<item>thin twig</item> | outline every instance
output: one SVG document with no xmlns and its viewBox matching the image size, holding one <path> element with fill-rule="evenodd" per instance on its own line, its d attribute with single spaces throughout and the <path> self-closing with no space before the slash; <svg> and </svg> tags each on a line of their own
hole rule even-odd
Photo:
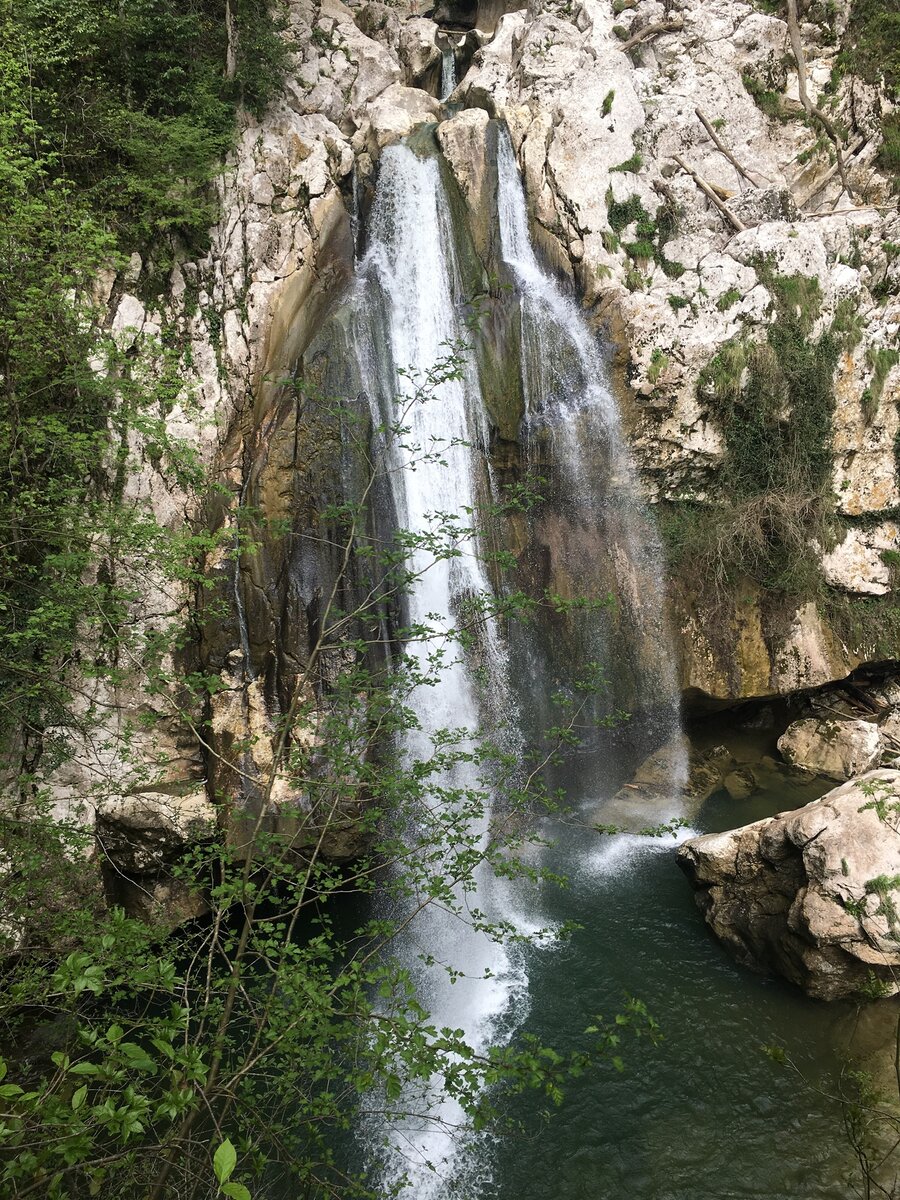
<svg viewBox="0 0 900 1200">
<path fill-rule="evenodd" d="M 720 153 L 732 164 L 740 175 L 756 188 L 760 186 L 736 158 L 732 152 L 728 150 L 701 109 L 698 106 L 695 110 L 695 114 L 701 122 Z M 758 172 L 761 178 L 768 180 L 762 173 Z"/>
</svg>

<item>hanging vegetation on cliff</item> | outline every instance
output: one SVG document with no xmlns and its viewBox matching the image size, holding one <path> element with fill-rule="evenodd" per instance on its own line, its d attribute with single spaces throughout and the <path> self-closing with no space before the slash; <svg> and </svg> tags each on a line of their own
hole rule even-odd
<svg viewBox="0 0 900 1200">
<path fill-rule="evenodd" d="M 106 312 L 95 296 L 99 277 L 122 266 L 126 253 L 149 250 L 158 279 L 178 246 L 198 248 L 217 212 L 211 182 L 231 141 L 238 106 L 263 107 L 278 84 L 286 51 L 263 0 L 235 0 L 228 23 L 218 3 L 138 0 L 124 4 L 83 0 L 4 0 L 0 13 L 0 381 L 3 397 L 0 430 L 0 730 L 23 727 L 27 733 L 60 719 L 66 693 L 62 667 L 74 652 L 78 623 L 97 621 L 97 593 L 85 573 L 101 542 L 115 539 L 114 483 L 104 465 L 110 415 L 122 399 L 124 374 L 104 330 Z M 118 425 L 159 398 L 131 392 L 129 405 L 119 409 Z"/>
</svg>

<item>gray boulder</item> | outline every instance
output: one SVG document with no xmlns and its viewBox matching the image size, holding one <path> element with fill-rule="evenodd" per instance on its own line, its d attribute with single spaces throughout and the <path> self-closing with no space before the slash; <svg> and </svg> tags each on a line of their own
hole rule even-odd
<svg viewBox="0 0 900 1200">
<path fill-rule="evenodd" d="M 805 718 L 792 723 L 778 741 L 778 749 L 789 764 L 804 770 L 840 781 L 846 781 L 866 772 L 879 763 L 884 749 L 883 741 L 877 725 L 867 720 L 829 716 Z"/>
<path fill-rule="evenodd" d="M 873 994 L 893 995 L 900 989 L 900 770 L 877 770 L 843 785 L 803 808 L 762 820 L 729 832 L 709 835 L 686 841 L 678 851 L 678 861 L 697 890 L 697 902 L 713 932 L 742 964 L 758 970 L 778 972 L 816 998 L 827 999 Z"/>
</svg>

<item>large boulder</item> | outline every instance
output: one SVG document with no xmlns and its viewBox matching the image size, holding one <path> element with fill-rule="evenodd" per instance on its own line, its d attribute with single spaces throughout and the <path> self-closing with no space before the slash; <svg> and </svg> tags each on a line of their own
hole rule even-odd
<svg viewBox="0 0 900 1200">
<path fill-rule="evenodd" d="M 878 770 L 847 783 L 801 809 L 762 820 L 730 832 L 707 835 L 684 842 L 677 859 L 697 890 L 697 901 L 712 931 L 742 964 L 761 971 L 774 970 L 819 999 L 900 992 L 900 770 Z"/>
<path fill-rule="evenodd" d="M 377 151 L 406 137 L 419 125 L 437 120 L 440 110 L 439 102 L 419 89 L 406 87 L 396 83 L 383 91 L 367 110 L 371 125 L 371 134 L 374 140 L 373 150 Z"/>
<path fill-rule="evenodd" d="M 877 725 L 871 721 L 835 716 L 831 717 L 807 717 L 792 723 L 778 740 L 778 749 L 789 764 L 809 772 L 840 781 L 846 781 L 871 769 L 879 763 L 884 749 L 883 739 Z"/>
</svg>

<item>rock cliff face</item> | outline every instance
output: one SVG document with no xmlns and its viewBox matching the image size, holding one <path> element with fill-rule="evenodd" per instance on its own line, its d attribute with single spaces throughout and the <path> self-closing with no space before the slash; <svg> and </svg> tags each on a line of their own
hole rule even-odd
<svg viewBox="0 0 900 1200">
<path fill-rule="evenodd" d="M 900 880 L 900 772 L 892 769 L 873 771 L 839 787 L 800 810 L 759 821 L 732 832 L 709 835 L 683 843 L 677 859 L 697 889 L 697 901 L 714 933 L 740 962 L 759 970 L 774 970 L 819 999 L 866 995 L 893 995 L 899 991 L 900 933 L 896 904 Z"/>
<path fill-rule="evenodd" d="M 111 711 L 108 730 L 51 781 L 60 808 L 93 795 L 105 823 L 137 829 L 134 797 L 232 797 L 246 766 L 237 761 L 250 738 L 261 778 L 277 720 L 300 688 L 316 687 L 305 671 L 322 595 L 339 569 L 327 555 L 302 556 L 296 546 L 330 501 L 363 468 L 343 461 L 339 435 L 325 414 L 284 380 L 317 371 L 311 344 L 353 273 L 355 245 L 382 147 L 443 116 L 437 139 L 471 219 L 472 247 L 487 297 L 495 236 L 484 215 L 496 175 L 491 120 L 506 122 L 524 175 L 535 235 L 547 260 L 576 287 L 610 343 L 630 439 L 646 488 L 667 523 L 712 510 L 731 494 L 740 403 L 766 356 L 779 358 L 771 330 L 789 327 L 827 368 L 824 404 L 826 538 L 801 529 L 803 546 L 821 565 L 832 607 L 789 583 L 773 591 L 740 576 L 711 591 L 697 582 L 706 572 L 689 550 L 673 568 L 673 596 L 684 686 L 724 699 L 804 688 L 843 676 L 863 659 L 892 657 L 883 640 L 900 504 L 896 471 L 900 225 L 887 181 L 876 171 L 882 99 L 873 87 L 831 75 L 846 8 L 802 27 L 809 90 L 851 131 L 845 157 L 850 197 L 813 129 L 799 119 L 797 69 L 785 23 L 740 0 L 553 1 L 528 6 L 455 0 L 422 15 L 413 6 L 289 0 L 287 11 L 295 63 L 282 96 L 259 124 L 247 122 L 219 183 L 222 216 L 205 259 L 178 265 L 161 301 L 141 301 L 142 262 L 105 284 L 112 328 L 141 371 L 158 371 L 157 339 L 163 327 L 184 346 L 189 379 L 168 420 L 194 446 L 227 493 L 209 504 L 160 473 L 149 446 L 132 447 L 142 466 L 127 480 L 128 495 L 174 528 L 199 520 L 227 533 L 206 564 L 229 618 L 174 586 L 143 579 L 133 618 L 149 629 L 198 606 L 202 636 L 183 656 L 220 674 L 223 686 L 206 713 L 187 714 L 148 696 L 139 670 L 87 696 L 84 705 Z M 521 408 L 495 379 L 494 451 L 501 464 L 518 437 Z M 260 553 L 233 556 L 228 537 L 242 503 L 276 524 L 260 528 Z M 772 385 L 773 428 L 782 441 L 801 403 L 780 377 Z M 459 81 L 446 109 L 438 102 L 444 51 L 451 49 Z M 779 115 L 756 103 L 777 92 L 784 96 Z M 488 316 L 480 336 L 490 349 Z M 334 851 L 352 853 L 352 838 Z"/>
</svg>

